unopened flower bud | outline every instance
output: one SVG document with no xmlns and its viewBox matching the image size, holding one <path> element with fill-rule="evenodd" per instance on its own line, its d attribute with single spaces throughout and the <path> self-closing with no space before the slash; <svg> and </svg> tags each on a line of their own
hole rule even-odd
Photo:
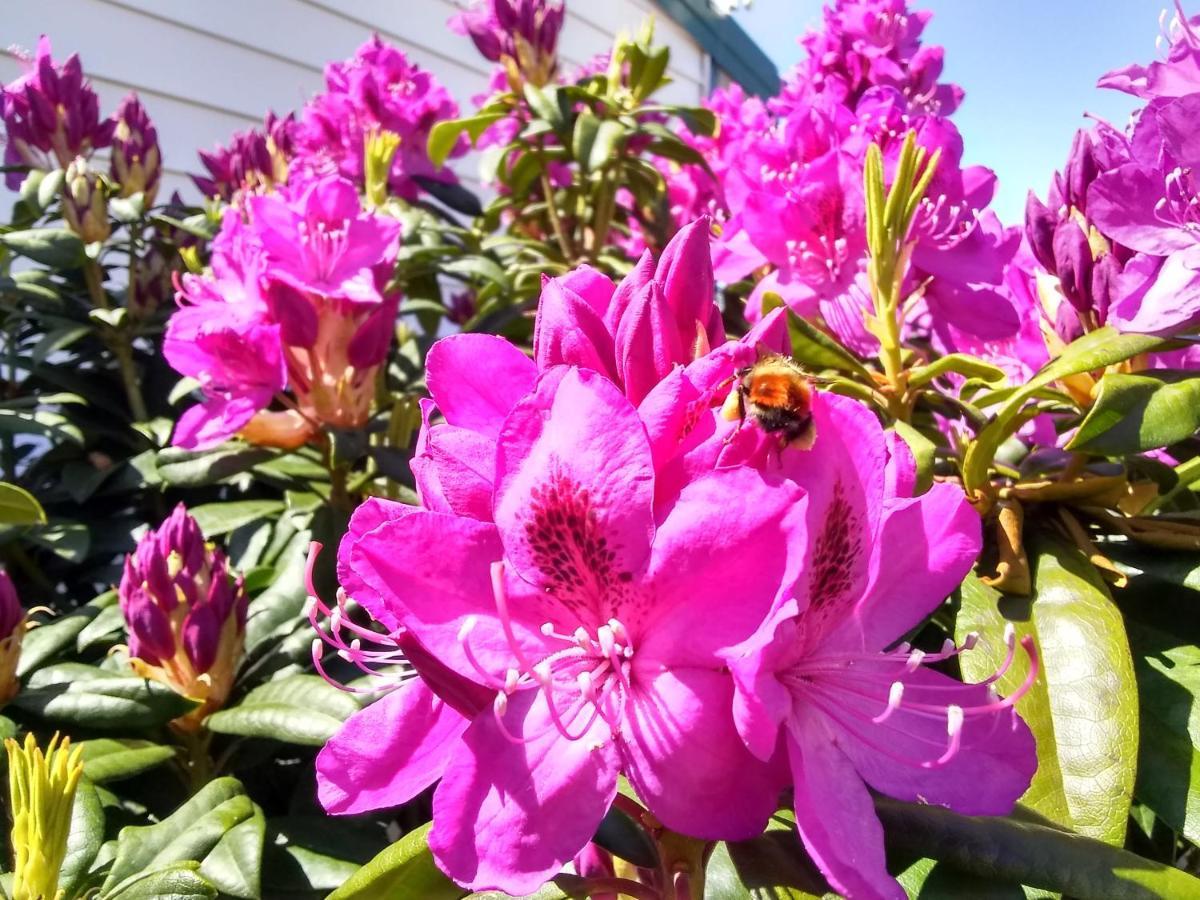
<svg viewBox="0 0 1200 900">
<path fill-rule="evenodd" d="M 135 93 L 131 93 L 122 102 L 116 114 L 116 125 L 112 149 L 111 170 L 112 177 L 118 186 L 120 197 L 128 197 L 139 192 L 143 194 L 145 206 L 151 206 L 157 191 L 162 171 L 161 156 L 156 130 Z"/>
<path fill-rule="evenodd" d="M 1064 296 L 1079 312 L 1091 308 L 1090 288 L 1093 262 L 1091 248 L 1086 234 L 1075 219 L 1065 219 L 1056 226 L 1053 239 L 1053 251 L 1056 271 L 1059 277 Z"/>
<path fill-rule="evenodd" d="M 64 185 L 63 214 L 70 228 L 86 243 L 105 241 L 111 234 L 111 226 L 107 209 L 107 188 L 97 173 L 89 169 L 87 162 L 81 156 L 68 166 Z"/>
<path fill-rule="evenodd" d="M 12 581 L 4 569 L 0 567 L 0 706 L 8 702 L 19 692 L 20 686 L 16 673 L 23 639 L 27 624 L 27 615 L 19 599 Z"/>
<path fill-rule="evenodd" d="M 203 705 L 174 723 L 181 729 L 194 731 L 206 715 L 222 706 L 232 687 L 235 670 L 243 654 L 247 601 L 242 579 L 231 576 L 224 553 L 205 542 L 197 524 L 181 503 L 159 529 L 143 535 L 134 553 L 127 557 L 119 591 L 120 605 L 128 628 L 130 663 L 140 676 L 164 683 L 182 695 L 201 701 Z"/>
</svg>

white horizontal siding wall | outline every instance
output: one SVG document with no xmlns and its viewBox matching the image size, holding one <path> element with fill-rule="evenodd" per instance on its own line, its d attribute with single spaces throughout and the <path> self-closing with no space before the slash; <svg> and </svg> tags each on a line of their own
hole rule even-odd
<svg viewBox="0 0 1200 900">
<path fill-rule="evenodd" d="M 4 44 L 34 50 L 40 33 L 50 36 L 56 60 L 77 51 L 108 115 L 129 90 L 136 89 L 157 127 L 164 157 L 164 196 L 176 188 L 189 200 L 198 196 L 187 175 L 200 167 L 195 151 L 225 143 L 233 131 L 259 124 L 268 108 L 282 114 L 299 107 L 322 87 L 324 64 L 347 57 L 374 32 L 396 45 L 416 62 L 434 73 L 465 111 L 472 108 L 471 98 L 486 91 L 489 67 L 467 38 L 451 33 L 445 23 L 461 4 L 449 0 L 10 0 L 3 0 Z M 657 40 L 671 46 L 670 74 L 674 80 L 662 96 L 672 102 L 695 104 L 705 96 L 710 60 L 685 30 L 655 7 L 652 0 L 568 0 L 568 13 L 560 44 L 561 61 L 568 73 L 610 47 L 617 31 L 634 31 L 649 14 L 655 16 Z M 21 74 L 22 66 L 10 50 L 0 50 L 0 80 L 7 82 Z M 478 158 L 473 154 L 455 163 L 461 178 L 478 187 Z"/>
</svg>

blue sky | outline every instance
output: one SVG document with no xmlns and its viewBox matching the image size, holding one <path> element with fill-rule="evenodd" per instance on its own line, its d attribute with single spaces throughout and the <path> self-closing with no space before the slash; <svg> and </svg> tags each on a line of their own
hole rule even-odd
<svg viewBox="0 0 1200 900">
<path fill-rule="evenodd" d="M 966 161 L 988 165 L 998 173 L 1001 185 L 994 206 L 1006 224 L 1021 221 L 1027 189 L 1032 187 L 1043 197 L 1053 171 L 1063 165 L 1075 129 L 1084 123 L 1084 111 L 1123 126 L 1137 102 L 1132 96 L 1095 89 L 1095 80 L 1106 71 L 1136 61 L 1146 62 L 1155 56 L 1160 13 L 1172 0 L 910 0 L 910 7 L 930 9 L 935 15 L 924 33 L 925 42 L 946 46 L 945 78 L 961 84 L 967 98 L 953 118 L 964 137 Z M 736 17 L 783 71 L 801 55 L 793 37 L 820 21 L 821 0 L 754 0 L 750 9 L 737 12 Z M 1194 14 L 1194 2 L 1185 2 L 1185 9 Z"/>
</svg>

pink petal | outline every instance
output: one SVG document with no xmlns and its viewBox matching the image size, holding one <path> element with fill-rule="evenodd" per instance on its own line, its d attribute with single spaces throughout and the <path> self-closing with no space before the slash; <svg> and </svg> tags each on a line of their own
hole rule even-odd
<svg viewBox="0 0 1200 900">
<path fill-rule="evenodd" d="M 797 487 L 741 466 L 707 473 L 686 486 L 656 532 L 647 578 L 649 587 L 638 592 L 616 614 L 633 635 L 638 660 L 657 664 L 713 666 L 716 652 L 748 639 L 774 605 L 789 598 L 803 562 L 805 501 Z"/>
<path fill-rule="evenodd" d="M 695 668 L 664 669 L 642 677 L 635 664 L 635 687 L 626 709 L 623 743 L 627 776 L 649 810 L 669 828 L 694 837 L 709 840 L 743 840 L 759 835 L 777 805 L 781 786 L 777 771 L 750 755 L 739 737 L 730 714 L 734 686 L 727 674 Z"/>
<path fill-rule="evenodd" d="M 270 402 L 271 392 L 264 396 L 260 393 L 240 396 L 224 394 L 209 397 L 201 404 L 192 407 L 183 413 L 176 423 L 172 438 L 173 445 L 188 450 L 205 450 L 220 444 L 232 437 L 248 423 L 256 413 Z"/>
<path fill-rule="evenodd" d="M 888 449 L 888 458 L 885 471 L 885 498 L 911 497 L 916 487 L 917 475 L 916 461 L 906 441 L 895 430 L 890 430 L 885 433 Z"/>
<path fill-rule="evenodd" d="M 428 840 L 439 866 L 458 883 L 472 890 L 501 890 L 514 895 L 532 894 L 554 875 L 590 841 L 616 793 L 619 756 L 607 726 L 598 718 L 584 738 L 567 741 L 552 724 L 542 691 L 524 691 L 514 695 L 504 720 L 509 731 L 525 742 L 514 743 L 501 732 L 490 710 L 476 718 L 452 756 L 433 801 L 433 829 Z M 569 720 L 570 728 L 582 725 Z"/>
<path fill-rule="evenodd" d="M 860 602 L 827 639 L 841 646 L 881 650 L 894 643 L 931 614 L 961 583 L 979 555 L 982 543 L 980 518 L 957 484 L 940 483 L 918 498 L 898 502 L 885 515 L 877 545 L 879 559 L 874 568 L 874 579 Z"/>
<path fill-rule="evenodd" d="M 887 871 L 882 830 L 869 793 L 848 759 L 838 747 L 820 719 L 796 725 L 790 732 L 787 746 L 795 788 L 794 804 L 798 832 L 808 852 L 836 891 L 855 900 L 906 900 L 906 893 Z"/>
<path fill-rule="evenodd" d="M 652 281 L 633 298 L 623 315 L 616 334 L 615 349 L 616 362 L 626 394 L 633 403 L 640 403 L 650 390 L 670 372 L 673 366 L 690 360 L 679 338 L 679 330 L 660 288 Z M 693 342 L 695 337 L 695 330 L 693 325 Z"/>
<path fill-rule="evenodd" d="M 557 386 L 544 379 L 535 393 L 517 406 L 504 425 L 498 450 L 494 517 L 504 543 L 506 559 L 521 577 L 576 611 L 586 625 L 597 626 L 608 618 L 606 598 L 609 591 L 637 577 L 644 568 L 653 535 L 653 472 L 647 436 L 634 408 L 611 381 L 592 371 L 570 368 Z"/>
<path fill-rule="evenodd" d="M 391 633 L 400 627 L 400 620 L 396 610 L 385 601 L 378 591 L 368 586 L 359 576 L 350 563 L 353 547 L 367 535 L 386 522 L 392 521 L 417 511 L 416 507 L 379 498 L 368 498 L 353 511 L 346 532 L 339 545 L 337 564 L 338 582 L 348 596 L 365 609 L 373 619 L 381 624 Z"/>
<path fill-rule="evenodd" d="M 495 468 L 496 442 L 493 437 L 470 430 L 449 425 L 435 425 L 428 432 L 420 467 L 414 467 L 414 473 L 420 468 L 423 480 L 436 479 L 440 496 L 450 512 L 490 522 Z"/>
<path fill-rule="evenodd" d="M 537 373 L 534 363 L 511 343 L 497 336 L 469 333 L 449 336 L 439 341 L 430 349 L 427 360 L 427 382 L 430 393 L 448 423 L 494 437 L 499 431 L 504 418 L 518 401 L 533 389 Z"/>
<path fill-rule="evenodd" d="M 922 704 L 943 709 L 950 703 L 965 708 L 995 703 L 986 686 L 966 685 L 926 668 L 907 674 L 903 663 L 883 663 L 870 665 L 871 682 L 862 677 L 852 689 L 839 691 L 834 683 L 829 684 L 828 726 L 837 733 L 837 742 L 863 779 L 876 790 L 899 799 L 946 806 L 966 815 L 1005 815 L 1028 787 L 1037 766 L 1035 741 L 1027 725 L 1009 708 L 974 715 L 968 710 L 962 729 L 960 750 L 946 763 L 935 765 L 948 743 L 946 715 L 932 715 L 915 707 Z M 887 708 L 889 688 L 896 680 L 904 683 L 901 705 L 882 723 L 871 722 Z"/>
<path fill-rule="evenodd" d="M 724 340 L 724 332 L 719 310 L 715 303 L 715 292 L 711 248 L 711 220 L 705 215 L 679 230 L 664 249 L 659 262 L 656 278 L 662 288 L 664 298 L 677 324 L 681 347 L 687 349 L 695 344 L 697 333 L 697 322 L 711 345 L 715 346 Z"/>
<path fill-rule="evenodd" d="M 613 340 L 602 319 L 588 303 L 560 279 L 546 279 L 543 283 L 536 321 L 534 340 L 534 356 L 539 372 L 558 365 L 578 366 L 600 372 L 615 380 L 617 376 L 614 365 Z"/>
<path fill-rule="evenodd" d="M 332 814 L 351 814 L 397 806 L 409 801 L 441 776 L 452 751 L 469 724 L 468 720 L 435 696 L 418 677 L 351 716 L 318 754 L 316 762 L 319 801 Z"/>
</svg>

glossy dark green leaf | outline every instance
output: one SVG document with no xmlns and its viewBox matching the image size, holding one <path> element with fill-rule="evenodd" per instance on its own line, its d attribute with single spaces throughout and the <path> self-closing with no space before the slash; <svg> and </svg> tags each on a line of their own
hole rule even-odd
<svg viewBox="0 0 1200 900">
<path fill-rule="evenodd" d="M 322 900 L 333 890 L 339 887 L 388 845 L 384 830 L 374 823 L 312 815 L 273 818 L 268 821 L 262 881 L 281 896 Z"/>
<path fill-rule="evenodd" d="M 244 525 L 267 518 L 283 511 L 285 507 L 284 501 L 275 500 L 247 500 L 241 501 L 210 503 L 192 507 L 188 510 L 199 526 L 205 538 L 210 538 L 228 533 Z"/>
<path fill-rule="evenodd" d="M 225 777 L 208 783 L 163 821 L 150 826 L 129 826 L 121 830 L 117 840 L 115 856 L 102 888 L 102 896 L 118 896 L 141 877 L 183 861 L 194 861 L 203 865 L 210 853 L 219 845 L 226 834 L 243 822 L 254 819 L 256 808 L 236 779 Z"/>
<path fill-rule="evenodd" d="M 571 148 L 573 157 L 579 162 L 584 171 L 588 171 L 590 167 L 590 159 L 592 147 L 596 139 L 601 123 L 599 119 L 589 109 L 585 109 L 580 112 L 575 121 L 572 135 Z"/>
<path fill-rule="evenodd" d="M 82 446 L 84 442 L 83 434 L 79 427 L 69 418 L 61 414 L 44 410 L 35 410 L 0 408 L 0 433 L 17 434 L 31 434 L 40 436 L 54 444 L 68 443 Z"/>
<path fill-rule="evenodd" d="M 43 524 L 47 521 L 44 510 L 34 496 L 19 486 L 5 482 L 0 482 L 0 525 L 26 525 Z"/>
<path fill-rule="evenodd" d="M 967 817 L 935 805 L 908 804 L 882 797 L 875 803 L 891 849 L 939 860 L 965 872 L 991 880 L 1013 882 L 1090 900 L 1151 900 L 1200 897 L 1200 880 L 1178 870 L 1091 838 L 1013 817 Z"/>
<path fill-rule="evenodd" d="M 84 261 L 84 244 L 74 233 L 64 228 L 35 228 L 27 230 L 12 231 L 0 235 L 0 243 L 16 253 L 53 269 L 67 269 L 79 267 Z"/>
<path fill-rule="evenodd" d="M 216 845 L 207 854 L 200 867 L 200 874 L 215 886 L 223 896 L 255 900 L 260 896 L 265 833 L 265 817 L 256 805 L 251 816 L 236 824 L 222 835 Z"/>
<path fill-rule="evenodd" d="M 1200 427 L 1200 378 L 1193 373 L 1154 372 L 1137 374 L 1108 373 L 1100 381 L 1092 407 L 1066 448 L 1110 456 L 1120 456 L 1169 446 L 1189 437 Z"/>
<path fill-rule="evenodd" d="M 211 714 L 204 723 L 210 730 L 219 733 L 271 739 L 312 746 L 322 746 L 337 730 L 345 719 L 358 710 L 358 703 L 348 694 L 335 688 L 316 675 L 300 674 L 268 682 L 253 690 L 240 703 Z"/>
<path fill-rule="evenodd" d="M 594 843 L 618 857 L 641 868 L 656 868 L 660 863 L 655 843 L 643 828 L 638 825 L 630 816 L 615 806 L 612 806 L 598 827 L 593 839 Z"/>
<path fill-rule="evenodd" d="M 914 388 L 924 386 L 938 377 L 952 373 L 967 377 L 978 378 L 989 383 L 1002 381 L 1005 377 L 1004 371 L 991 364 L 967 355 L 954 353 L 940 357 L 927 365 L 914 368 L 910 373 L 909 385 Z"/>
<path fill-rule="evenodd" d="M 255 654 L 266 640 L 280 636 L 281 630 L 294 624 L 301 616 L 307 596 L 305 577 L 305 564 L 311 541 L 311 532 L 303 531 L 292 536 L 274 563 L 275 576 L 271 586 L 250 602 L 248 610 L 245 645 L 248 654 Z"/>
<path fill-rule="evenodd" d="M 84 769 L 85 776 L 94 784 L 103 784 L 136 776 L 175 757 L 176 753 L 174 748 L 143 740 L 128 738 L 101 738 L 82 742 Z"/>
<path fill-rule="evenodd" d="M 972 900 L 1026 900 L 1026 893 L 1019 884 L 991 879 L 963 872 L 943 863 L 930 859 L 921 859 L 895 876 L 912 900 L 957 900 L 968 897 Z"/>
<path fill-rule="evenodd" d="M 198 862 L 193 861 L 181 861 L 159 868 L 133 875 L 111 892 L 102 892 L 99 896 L 100 900 L 214 900 L 218 895 L 218 889 L 200 875 Z"/>
<path fill-rule="evenodd" d="M 214 483 L 247 470 L 276 456 L 273 450 L 234 443 L 209 451 L 187 451 L 176 448 L 168 448 L 159 452 L 156 459 L 156 470 L 164 483 L 177 487 L 196 487 Z"/>
<path fill-rule="evenodd" d="M 1140 746 L 1136 794 L 1140 802 L 1150 807 L 1159 818 L 1194 843 L 1200 843 L 1200 648 L 1185 643 L 1165 632 L 1139 623 L 1130 623 L 1130 636 L 1134 649 L 1141 707 L 1142 738 Z"/>
<path fill-rule="evenodd" d="M 709 859 L 705 874 L 705 900 L 814 900 L 827 894 L 828 888 L 824 879 L 809 859 L 793 830 L 774 827 L 758 838 L 742 842 L 717 844 Z"/>
<path fill-rule="evenodd" d="M 59 886 L 65 897 L 70 898 L 84 891 L 90 880 L 89 871 L 99 852 L 104 839 L 105 821 L 104 811 L 93 783 L 85 776 L 78 785 L 74 802 L 66 851 L 60 871 Z"/>
<path fill-rule="evenodd" d="M 142 730 L 158 727 L 191 711 L 197 704 L 159 683 L 132 676 L 119 675 L 96 669 L 97 677 L 57 682 L 22 690 L 12 702 L 12 706 L 69 730 L 84 728 L 105 731 Z"/>
<path fill-rule="evenodd" d="M 98 645 L 106 645 L 110 646 L 121 640 L 125 632 L 125 620 L 119 605 L 114 604 L 105 608 L 90 622 L 79 633 L 76 639 L 76 651 L 82 653 Z"/>
<path fill-rule="evenodd" d="M 102 610 L 117 602 L 116 591 L 109 591 L 92 601 L 59 618 L 46 621 L 29 630 L 24 637 L 17 672 L 18 676 L 23 677 L 37 669 L 68 647 L 73 646 L 82 630 L 100 614 Z"/>
<path fill-rule="evenodd" d="M 563 102 L 564 96 L 557 88 L 549 86 L 540 89 L 527 81 L 524 86 L 524 98 L 536 116 L 546 121 L 557 131 L 564 127 L 566 119 Z"/>
<path fill-rule="evenodd" d="M 457 886 L 437 868 L 427 842 L 431 825 L 427 824 L 412 831 L 383 851 L 359 870 L 344 884 L 330 895 L 328 900 L 377 900 L 388 897 L 419 897 L 425 900 L 456 900 L 466 896 L 468 892 Z"/>
<path fill-rule="evenodd" d="M 1005 657 L 1004 630 L 1011 623 L 1018 636 L 1032 635 L 1038 649 L 1041 669 L 1035 684 L 1016 707 L 1037 738 L 1039 767 L 1022 802 L 1048 818 L 1088 835 L 1117 845 L 1123 844 L 1134 782 L 1138 736 L 1137 688 L 1124 622 L 1091 564 L 1074 548 L 1043 538 L 1030 546 L 1035 588 L 1033 600 L 1001 596 L 972 575 L 964 582 L 956 629 L 960 642 L 972 631 L 980 636 L 978 647 L 959 656 L 965 681 L 980 681 L 994 674 Z M 1026 676 L 1026 664 L 1021 657 L 996 684 L 1001 693 L 1012 693 Z"/>
</svg>

